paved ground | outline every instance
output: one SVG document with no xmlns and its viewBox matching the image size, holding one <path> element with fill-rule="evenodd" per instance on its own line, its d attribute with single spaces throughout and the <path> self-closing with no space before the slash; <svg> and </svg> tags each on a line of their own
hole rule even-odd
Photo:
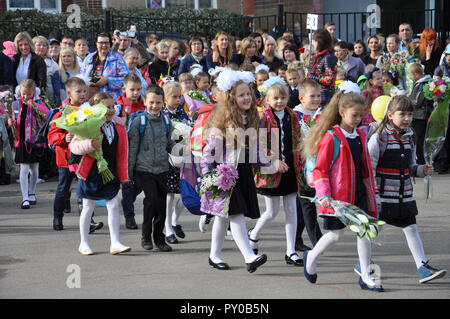
<svg viewBox="0 0 450 319">
<path fill-rule="evenodd" d="M 133 249 L 130 253 L 114 256 L 109 255 L 109 235 L 107 226 L 90 236 L 91 247 L 97 253 L 92 256 L 82 256 L 76 251 L 79 243 L 78 218 L 75 199 L 71 199 L 73 212 L 64 217 L 65 231 L 52 231 L 52 204 L 57 181 L 51 180 L 37 186 L 38 204 L 28 210 L 20 210 L 21 197 L 18 183 L 0 187 L 0 298 L 51 299 L 103 298 L 108 299 L 160 298 L 165 299 L 239 299 L 250 302 L 260 299 L 314 299 L 318 298 L 335 299 L 393 299 L 397 298 L 428 299 L 450 298 L 450 275 L 429 284 L 419 284 L 414 263 L 401 230 L 388 226 L 380 237 L 383 246 L 375 247 L 373 259 L 381 268 L 382 283 L 387 291 L 378 294 L 360 290 L 357 283 L 358 277 L 352 270 L 357 258 L 355 237 L 350 231 L 346 232 L 344 239 L 321 257 L 318 268 L 318 284 L 310 285 L 303 276 L 303 268 L 285 265 L 284 256 L 285 243 L 283 212 L 263 231 L 260 243 L 260 250 L 268 255 L 268 262 L 251 275 L 247 272 L 242 257 L 233 241 L 225 241 L 222 258 L 233 268 L 228 271 L 215 270 L 208 265 L 208 258 L 211 232 L 201 233 L 198 229 L 198 217 L 185 212 L 180 219 L 187 237 L 174 246 L 174 252 L 145 251 L 140 246 L 140 230 L 129 230 L 124 227 L 122 218 L 121 241 Z M 450 269 L 450 175 L 439 176 L 433 176 L 435 199 L 425 204 L 422 179 L 416 179 L 415 191 L 420 213 L 418 219 L 419 230 L 423 239 L 426 255 L 434 266 Z M 95 220 L 107 222 L 106 208 L 97 207 Z M 137 200 L 137 222 L 142 223 L 142 194 Z M 304 237 L 306 245 L 310 243 L 305 231 Z M 249 227 L 254 225 L 254 220 L 247 221 Z M 261 197 L 260 204 L 264 212 L 264 202 Z"/>
</svg>

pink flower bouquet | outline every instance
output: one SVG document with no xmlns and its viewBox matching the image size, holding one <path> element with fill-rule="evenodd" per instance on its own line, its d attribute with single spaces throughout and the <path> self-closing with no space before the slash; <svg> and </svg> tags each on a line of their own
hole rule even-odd
<svg viewBox="0 0 450 319">
<path fill-rule="evenodd" d="M 200 188 L 200 196 L 207 192 L 212 192 L 211 198 L 215 198 L 225 193 L 229 193 L 235 185 L 238 178 L 238 173 L 237 169 L 233 165 L 227 164 L 220 164 L 214 169 L 210 169 L 210 172 L 207 174 L 202 176 L 202 180 Z"/>
</svg>

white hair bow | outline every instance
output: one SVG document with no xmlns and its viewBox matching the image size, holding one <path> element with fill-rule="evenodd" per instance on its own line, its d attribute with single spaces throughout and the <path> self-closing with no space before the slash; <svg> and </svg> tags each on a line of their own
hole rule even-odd
<svg viewBox="0 0 450 319">
<path fill-rule="evenodd" d="M 220 73 L 216 80 L 217 87 L 222 91 L 227 91 L 231 89 L 237 82 L 242 81 L 247 84 L 255 82 L 255 78 L 252 72 L 248 71 L 235 71 L 227 68 Z"/>
</svg>

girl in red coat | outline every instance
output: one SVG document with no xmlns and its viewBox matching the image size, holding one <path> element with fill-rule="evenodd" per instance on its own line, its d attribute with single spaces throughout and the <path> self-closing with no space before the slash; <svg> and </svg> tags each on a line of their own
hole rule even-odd
<svg viewBox="0 0 450 319">
<path fill-rule="evenodd" d="M 375 196 L 374 179 L 368 150 L 366 144 L 365 134 L 357 128 L 364 112 L 364 99 L 356 93 L 346 93 L 342 91 L 334 95 L 310 133 L 305 140 L 304 151 L 305 158 L 317 154 L 316 162 L 313 174 L 316 194 L 320 204 L 319 215 L 324 218 L 324 229 L 329 230 L 317 243 L 312 250 L 304 252 L 304 275 L 312 284 L 317 281 L 316 266 L 318 257 L 343 237 L 345 225 L 335 216 L 334 210 L 331 206 L 331 200 L 339 200 L 356 205 L 373 217 L 378 218 Z M 371 245 L 367 238 L 357 238 L 357 247 L 361 271 L 361 276 L 359 283 L 361 288 L 376 291 L 383 291 L 382 287 L 376 284 L 369 276 L 368 268 L 371 256 Z M 340 143 L 339 154 L 333 162 L 334 143 Z"/>
</svg>

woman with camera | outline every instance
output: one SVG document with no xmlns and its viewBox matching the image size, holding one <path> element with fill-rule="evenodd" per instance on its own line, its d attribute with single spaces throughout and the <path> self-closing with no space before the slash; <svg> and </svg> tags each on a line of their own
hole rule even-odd
<svg viewBox="0 0 450 319">
<path fill-rule="evenodd" d="M 105 92 L 111 95 L 115 99 L 122 94 L 123 81 L 125 77 L 130 71 L 125 60 L 122 55 L 111 50 L 112 40 L 110 33 L 99 33 L 96 37 L 96 42 L 97 51 L 94 52 L 86 57 L 84 67 L 81 72 L 84 76 L 84 77 L 89 79 L 89 99 L 98 92 Z"/>
</svg>

